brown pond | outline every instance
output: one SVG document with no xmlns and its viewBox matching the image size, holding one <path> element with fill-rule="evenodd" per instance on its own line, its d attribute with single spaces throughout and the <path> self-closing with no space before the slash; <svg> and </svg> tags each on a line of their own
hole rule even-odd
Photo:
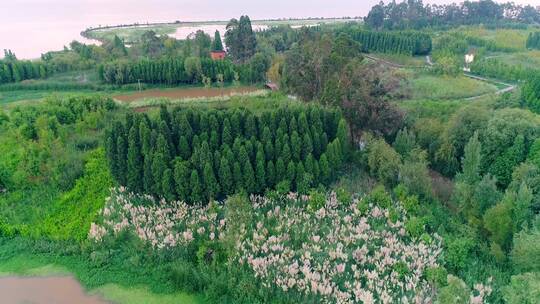
<svg viewBox="0 0 540 304">
<path fill-rule="evenodd" d="M 249 93 L 260 90 L 260 89 L 253 87 L 229 87 L 227 88 L 189 88 L 167 89 L 154 89 L 122 95 L 113 96 L 116 99 L 125 102 L 130 102 L 146 98 L 160 98 L 181 99 L 215 97 Z"/>
<path fill-rule="evenodd" d="M 64 276 L 66 277 L 4 277 L 0 278 L 0 303 L 5 304 L 18 304 L 22 303 L 27 304 L 70 304 L 74 303 L 83 304 L 103 304 L 107 303 L 98 297 L 85 294 L 80 284 L 72 277 Z"/>
</svg>

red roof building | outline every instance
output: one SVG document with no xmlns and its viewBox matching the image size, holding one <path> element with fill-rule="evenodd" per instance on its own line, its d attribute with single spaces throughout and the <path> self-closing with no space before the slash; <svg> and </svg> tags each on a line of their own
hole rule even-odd
<svg viewBox="0 0 540 304">
<path fill-rule="evenodd" d="M 210 55 L 213 60 L 221 60 L 225 59 L 227 53 L 224 51 L 211 51 Z"/>
</svg>

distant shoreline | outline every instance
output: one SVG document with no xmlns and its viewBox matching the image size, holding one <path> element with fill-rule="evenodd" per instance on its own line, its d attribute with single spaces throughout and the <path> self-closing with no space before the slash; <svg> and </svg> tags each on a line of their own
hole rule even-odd
<svg viewBox="0 0 540 304">
<path fill-rule="evenodd" d="M 161 26 L 175 26 L 179 27 L 188 26 L 217 25 L 226 25 L 229 21 L 220 20 L 206 21 L 177 21 L 171 22 L 133 23 L 129 24 L 110 25 L 94 27 L 90 27 L 81 32 L 80 34 L 83 38 L 100 41 L 94 37 L 92 37 L 90 33 L 106 30 L 129 28 L 139 28 Z M 343 17 L 321 18 L 293 18 L 271 19 L 252 20 L 252 24 L 274 23 L 278 26 L 280 22 L 290 23 L 299 22 L 305 22 L 336 21 L 361 21 L 363 17 Z"/>
</svg>

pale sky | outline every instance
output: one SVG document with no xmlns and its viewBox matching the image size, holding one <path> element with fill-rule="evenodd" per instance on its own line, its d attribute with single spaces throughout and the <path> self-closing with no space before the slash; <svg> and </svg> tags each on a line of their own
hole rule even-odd
<svg viewBox="0 0 540 304">
<path fill-rule="evenodd" d="M 109 25 L 138 22 L 161 22 L 178 20 L 187 21 L 225 20 L 245 14 L 249 15 L 252 19 L 318 17 L 365 16 L 373 5 L 380 0 L 276 0 L 268 1 L 246 0 L 226 0 L 222 1 L 208 0 L 136 0 L 0 0 L 0 49 L 9 48 L 22 58 L 34 58 L 48 50 L 60 48 L 74 39 L 80 39 L 79 33 L 88 26 Z M 522 4 L 540 5 L 540 0 L 518 0 L 514 2 Z M 448 0 L 428 0 L 424 2 L 443 4 L 453 2 Z"/>
</svg>

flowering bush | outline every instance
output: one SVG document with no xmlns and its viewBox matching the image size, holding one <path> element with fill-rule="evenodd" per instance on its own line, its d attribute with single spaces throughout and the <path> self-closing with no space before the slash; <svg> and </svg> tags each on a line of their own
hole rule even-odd
<svg viewBox="0 0 540 304">
<path fill-rule="evenodd" d="M 222 207 L 218 205 L 210 205 L 203 207 L 190 206 L 182 202 L 168 202 L 164 200 L 156 201 L 152 196 L 129 193 L 124 187 L 111 190 L 111 196 L 106 199 L 106 203 L 100 214 L 102 218 L 102 222 L 98 224 L 92 223 L 88 238 L 99 243 L 107 235 L 117 235 L 121 232 L 127 230 L 132 231 L 141 240 L 149 243 L 154 247 L 160 249 L 188 244 L 195 240 L 213 240 L 222 236 L 219 231 L 224 231 L 225 220 L 218 217 L 218 212 Z"/>
<path fill-rule="evenodd" d="M 424 277 L 425 271 L 439 266 L 442 251 L 441 240 L 437 235 L 430 236 L 412 237 L 405 228 L 407 214 L 398 203 L 385 209 L 372 202 L 356 199 L 349 199 L 345 202 L 340 202 L 334 192 L 323 198 L 323 204 L 310 204 L 311 197 L 292 193 L 284 197 L 275 198 L 252 196 L 253 215 L 248 222 L 235 231 L 236 245 L 228 259 L 233 263 L 241 265 L 255 276 L 268 292 L 288 293 L 302 299 L 313 299 L 325 303 L 390 303 L 398 301 L 422 303 L 431 301 L 433 290 Z M 193 207 L 180 202 L 157 201 L 148 196 L 129 193 L 123 188 L 114 189 L 102 212 L 102 223 L 93 223 L 89 233 L 89 239 L 99 242 L 108 235 L 113 236 L 125 230 L 131 231 L 140 239 L 151 244 L 156 249 L 184 246 L 194 241 L 215 242 L 226 241 L 226 221 L 221 215 L 226 214 L 227 205 L 211 205 L 207 207 Z"/>
<path fill-rule="evenodd" d="M 238 245 L 238 262 L 248 264 L 268 288 L 277 287 L 284 291 L 295 290 L 306 295 L 317 295 L 324 303 L 372 303 L 376 302 L 391 303 L 396 301 L 409 302 L 428 302 L 430 298 L 430 291 L 423 275 L 425 270 L 432 267 L 438 267 L 441 253 L 441 239 L 437 236 L 418 239 L 409 237 L 405 229 L 406 214 L 398 205 L 392 210 L 380 208 L 372 203 L 364 213 L 358 208 L 362 201 L 354 200 L 346 205 L 338 201 L 334 192 L 327 197 L 324 207 L 310 212 L 308 206 L 309 197 L 291 194 L 281 202 L 262 197 L 253 197 L 257 224 L 246 231 L 243 242 Z"/>
</svg>

